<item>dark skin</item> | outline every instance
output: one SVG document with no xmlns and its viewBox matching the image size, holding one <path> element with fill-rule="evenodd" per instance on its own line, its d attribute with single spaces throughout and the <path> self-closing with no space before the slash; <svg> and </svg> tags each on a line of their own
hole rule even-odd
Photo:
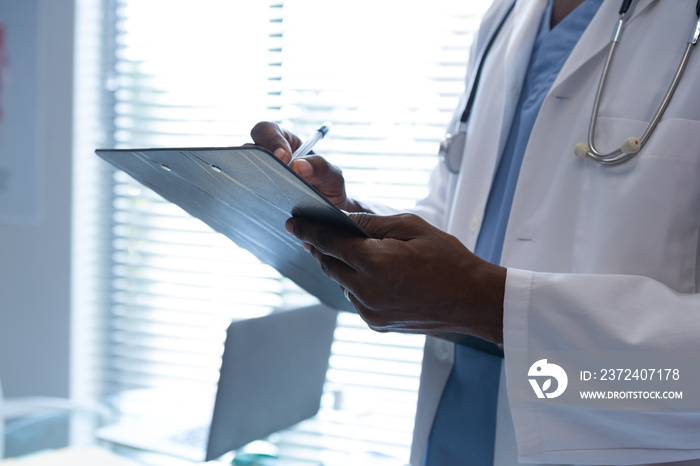
<svg viewBox="0 0 700 466">
<path fill-rule="evenodd" d="M 503 343 L 503 302 L 505 290 L 506 269 L 478 258 L 457 239 L 414 215 L 377 216 L 347 195 L 342 171 L 319 156 L 311 155 L 294 161 L 290 167 L 343 210 L 370 235 L 370 239 L 351 236 L 328 225 L 299 218 L 290 218 L 285 226 L 288 232 L 303 242 L 306 249 L 318 261 L 325 273 L 347 291 L 350 300 L 367 324 L 374 330 L 427 334 L 457 333 L 476 336 L 494 343 Z M 298 137 L 273 123 L 261 122 L 250 131 L 255 144 L 268 148 L 283 162 L 288 163 L 292 153 L 301 143 Z M 584 0 L 554 0 L 551 23 L 553 28 Z"/>
<path fill-rule="evenodd" d="M 486 262 L 474 255 L 455 237 L 433 227 L 416 215 L 379 216 L 367 213 L 349 214 L 362 227 L 371 235 L 372 239 L 346 235 L 323 224 L 292 218 L 286 224 L 287 230 L 305 243 L 307 249 L 317 260 L 326 274 L 349 291 L 349 298 L 364 320 L 373 330 L 425 334 L 456 333 L 473 335 L 498 343 L 502 338 L 502 309 L 505 269 Z"/>
<path fill-rule="evenodd" d="M 552 28 L 558 24 L 570 13 L 574 10 L 581 4 L 586 0 L 555 0 L 553 6 L 552 12 L 552 16 L 550 24 Z"/>
<path fill-rule="evenodd" d="M 377 331 L 428 334 L 456 333 L 476 336 L 495 343 L 502 343 L 503 300 L 506 269 L 482 260 L 469 251 L 458 239 L 432 226 L 417 216 L 410 214 L 387 216 L 374 215 L 346 195 L 342 171 L 321 157 L 314 155 L 293 161 L 291 168 L 342 209 L 370 235 L 371 239 L 349 235 L 326 224 L 298 218 L 289 219 L 284 228 L 299 239 L 319 263 L 325 273 L 349 292 L 349 298 L 369 327 Z M 273 151 L 283 162 L 288 163 L 292 152 L 302 143 L 297 137 L 273 123 L 257 123 L 251 132 L 254 142 Z"/>
</svg>

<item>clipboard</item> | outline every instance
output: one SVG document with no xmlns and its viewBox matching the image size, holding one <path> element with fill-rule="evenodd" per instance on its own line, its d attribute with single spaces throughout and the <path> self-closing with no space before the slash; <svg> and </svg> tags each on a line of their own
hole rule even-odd
<svg viewBox="0 0 700 466">
<path fill-rule="evenodd" d="M 168 201 L 177 205 L 245 249 L 330 307 L 337 310 L 356 312 L 351 303 L 345 298 L 339 285 L 324 274 L 315 259 L 303 249 L 302 244 L 284 230 L 284 221 L 293 216 L 307 218 L 332 224 L 352 234 L 369 237 L 367 233 L 319 192 L 266 149 L 258 146 L 247 145 L 242 147 L 143 149 L 97 149 L 97 155 L 151 189 Z"/>
</svg>

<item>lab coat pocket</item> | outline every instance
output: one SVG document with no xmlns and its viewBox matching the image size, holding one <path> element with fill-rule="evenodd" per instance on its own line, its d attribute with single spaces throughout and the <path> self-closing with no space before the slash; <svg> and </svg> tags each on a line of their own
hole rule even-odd
<svg viewBox="0 0 700 466">
<path fill-rule="evenodd" d="M 633 160 L 618 166 L 602 166 L 591 161 L 586 167 L 582 208 L 579 220 L 579 231 L 585 232 L 577 250 L 578 261 L 582 272 L 635 274 L 649 276 L 681 292 L 695 292 L 697 284 L 698 246 L 700 215 L 700 121 L 670 118 L 661 122 L 646 144 Z M 633 135 L 640 137 L 648 123 L 632 120 L 599 118 L 597 139 L 601 141 L 601 150 L 606 150 L 613 140 L 620 142 Z"/>
</svg>

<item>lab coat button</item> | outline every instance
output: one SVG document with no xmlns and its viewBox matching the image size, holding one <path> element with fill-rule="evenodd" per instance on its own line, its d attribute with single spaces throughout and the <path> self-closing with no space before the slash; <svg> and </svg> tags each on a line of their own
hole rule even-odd
<svg viewBox="0 0 700 466">
<path fill-rule="evenodd" d="M 434 350 L 436 359 L 439 361 L 447 361 L 451 356 L 451 345 L 448 341 L 440 340 L 435 346 Z"/>
<path fill-rule="evenodd" d="M 470 221 L 469 226 L 470 231 L 475 232 L 480 228 L 481 224 L 482 216 L 480 213 L 475 213 L 472 217 Z"/>
</svg>

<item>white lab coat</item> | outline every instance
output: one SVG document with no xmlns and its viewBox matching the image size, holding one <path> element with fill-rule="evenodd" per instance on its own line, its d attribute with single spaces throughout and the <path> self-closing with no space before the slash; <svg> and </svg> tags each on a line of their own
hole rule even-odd
<svg viewBox="0 0 700 466">
<path fill-rule="evenodd" d="M 502 381 L 497 432 L 496 464 L 514 462 L 513 425 L 521 463 L 641 464 L 700 458 L 700 414 L 671 410 L 654 413 L 556 406 L 535 400 L 512 388 L 526 376 L 527 369 L 516 363 L 521 355 L 540 350 L 584 352 L 595 348 L 610 351 L 671 350 L 700 351 L 700 93 L 700 51 L 696 51 L 664 117 L 638 158 L 612 168 L 574 157 L 574 145 L 586 141 L 592 104 L 613 26 L 618 17 L 619 1 L 606 0 L 568 59 L 542 105 L 525 154 L 503 248 L 502 264 L 508 268 L 504 308 L 505 376 Z M 421 216 L 459 238 L 471 250 L 475 246 L 495 169 L 504 146 L 546 0 L 520 0 L 489 54 L 473 110 L 460 175 L 453 175 L 440 165 L 433 174 L 430 195 L 416 208 Z M 600 110 L 596 142 L 601 149 L 612 150 L 630 136 L 641 136 L 667 89 L 694 24 L 695 0 L 639 0 L 628 22 L 613 63 Z M 431 337 L 427 338 L 411 464 L 419 465 L 439 399 L 453 363 L 454 349 L 450 343 Z M 497 0 L 486 15 L 474 49 L 479 52 L 512 0 Z"/>
</svg>

